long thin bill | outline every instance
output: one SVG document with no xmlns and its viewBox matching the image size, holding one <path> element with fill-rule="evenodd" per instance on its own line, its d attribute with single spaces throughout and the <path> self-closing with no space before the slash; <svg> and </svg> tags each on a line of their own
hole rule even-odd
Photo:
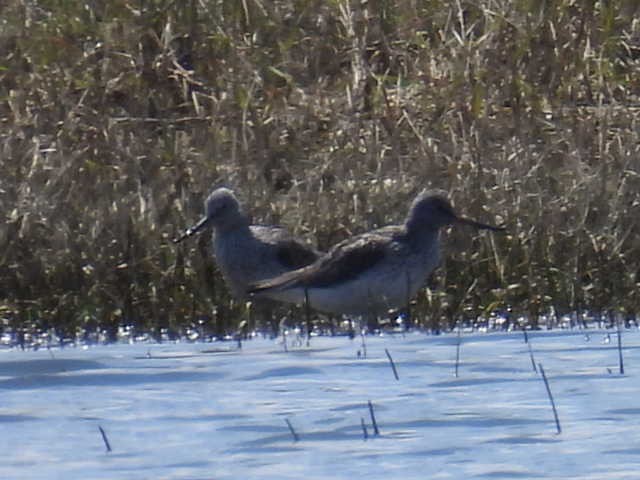
<svg viewBox="0 0 640 480">
<path fill-rule="evenodd" d="M 182 235 L 172 241 L 176 244 L 181 242 L 197 233 L 206 227 L 208 223 L 208 218 L 206 217 L 201 218 L 196 224 L 186 230 Z"/>
<path fill-rule="evenodd" d="M 462 217 L 458 217 L 457 220 L 460 223 L 472 226 L 478 229 L 496 231 L 504 231 L 506 227 L 499 227 L 486 224 L 468 218 Z"/>
</svg>

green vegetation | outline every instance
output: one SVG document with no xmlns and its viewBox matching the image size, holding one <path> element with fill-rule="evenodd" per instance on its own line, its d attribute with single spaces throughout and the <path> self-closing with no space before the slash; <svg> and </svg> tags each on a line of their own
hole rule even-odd
<svg viewBox="0 0 640 480">
<path fill-rule="evenodd" d="M 211 259 L 208 234 L 177 248 L 169 240 L 201 215 L 203 201 L 211 186 L 232 185 L 256 221 L 282 223 L 324 249 L 351 234 L 402 220 L 415 193 L 426 187 L 446 189 L 458 210 L 480 220 L 506 224 L 509 234 L 502 236 L 457 229 L 446 235 L 447 258 L 413 306 L 417 320 L 428 326 L 446 326 L 506 306 L 534 321 L 553 307 L 558 312 L 591 310 L 635 315 L 640 307 L 640 5 L 639 1 L 509 0 L 444 1 L 192 0 L 36 1 L 10 0 L 0 5 L 0 315 L 7 329 L 24 332 L 54 329 L 58 335 L 75 337 L 78 332 L 106 331 L 111 339 L 122 324 L 157 335 L 164 329 L 178 334 L 195 325 L 217 335 L 234 328 L 247 314 L 246 304 L 232 301 Z"/>
</svg>

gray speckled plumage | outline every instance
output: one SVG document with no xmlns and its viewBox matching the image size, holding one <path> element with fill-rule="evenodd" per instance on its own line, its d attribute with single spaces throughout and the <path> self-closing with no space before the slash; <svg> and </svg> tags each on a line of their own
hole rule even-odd
<svg viewBox="0 0 640 480">
<path fill-rule="evenodd" d="M 281 275 L 274 279 L 257 282 L 250 286 L 249 292 L 293 303 L 305 302 L 305 289 L 308 295 L 310 306 L 319 310 L 332 313 L 358 315 L 378 314 L 406 305 L 421 287 L 440 261 L 439 236 L 440 227 L 455 223 L 471 225 L 479 229 L 502 230 L 457 215 L 446 198 L 442 194 L 424 192 L 419 195 L 412 204 L 404 224 L 377 229 L 341 242 L 311 265 Z"/>
<path fill-rule="evenodd" d="M 318 254 L 313 248 L 292 236 L 286 229 L 276 226 L 250 225 L 248 218 L 243 212 L 237 199 L 233 192 L 226 188 L 218 188 L 209 195 L 205 202 L 205 216 L 173 242 L 179 242 L 208 226 L 213 226 L 213 248 L 216 262 L 233 295 L 239 298 L 245 297 L 249 285 L 308 265 L 318 258 Z M 263 297 L 270 298 L 268 293 Z"/>
</svg>

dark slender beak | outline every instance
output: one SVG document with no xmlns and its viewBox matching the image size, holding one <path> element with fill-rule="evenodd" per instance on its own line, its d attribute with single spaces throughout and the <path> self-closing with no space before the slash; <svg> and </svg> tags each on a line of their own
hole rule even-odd
<svg viewBox="0 0 640 480">
<path fill-rule="evenodd" d="M 504 231 L 506 227 L 499 227 L 486 224 L 468 218 L 462 217 L 457 217 L 456 220 L 457 223 L 468 225 L 472 226 L 478 229 L 484 230 L 499 231 Z"/>
<path fill-rule="evenodd" d="M 173 240 L 173 243 L 177 244 L 190 237 L 202 230 L 208 225 L 209 221 L 210 220 L 206 217 L 201 218 L 196 224 L 186 230 L 182 235 L 177 238 Z"/>
</svg>

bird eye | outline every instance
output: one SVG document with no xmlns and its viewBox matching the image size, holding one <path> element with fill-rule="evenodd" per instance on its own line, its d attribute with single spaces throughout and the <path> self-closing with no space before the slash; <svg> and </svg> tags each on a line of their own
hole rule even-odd
<svg viewBox="0 0 640 480">
<path fill-rule="evenodd" d="M 450 216 L 454 214 L 453 209 L 450 205 L 444 202 L 438 202 L 437 206 L 437 210 L 441 213 Z"/>
<path fill-rule="evenodd" d="M 221 214 L 225 209 L 226 208 L 224 204 L 219 204 L 215 210 L 215 212 L 216 216 Z"/>
</svg>

